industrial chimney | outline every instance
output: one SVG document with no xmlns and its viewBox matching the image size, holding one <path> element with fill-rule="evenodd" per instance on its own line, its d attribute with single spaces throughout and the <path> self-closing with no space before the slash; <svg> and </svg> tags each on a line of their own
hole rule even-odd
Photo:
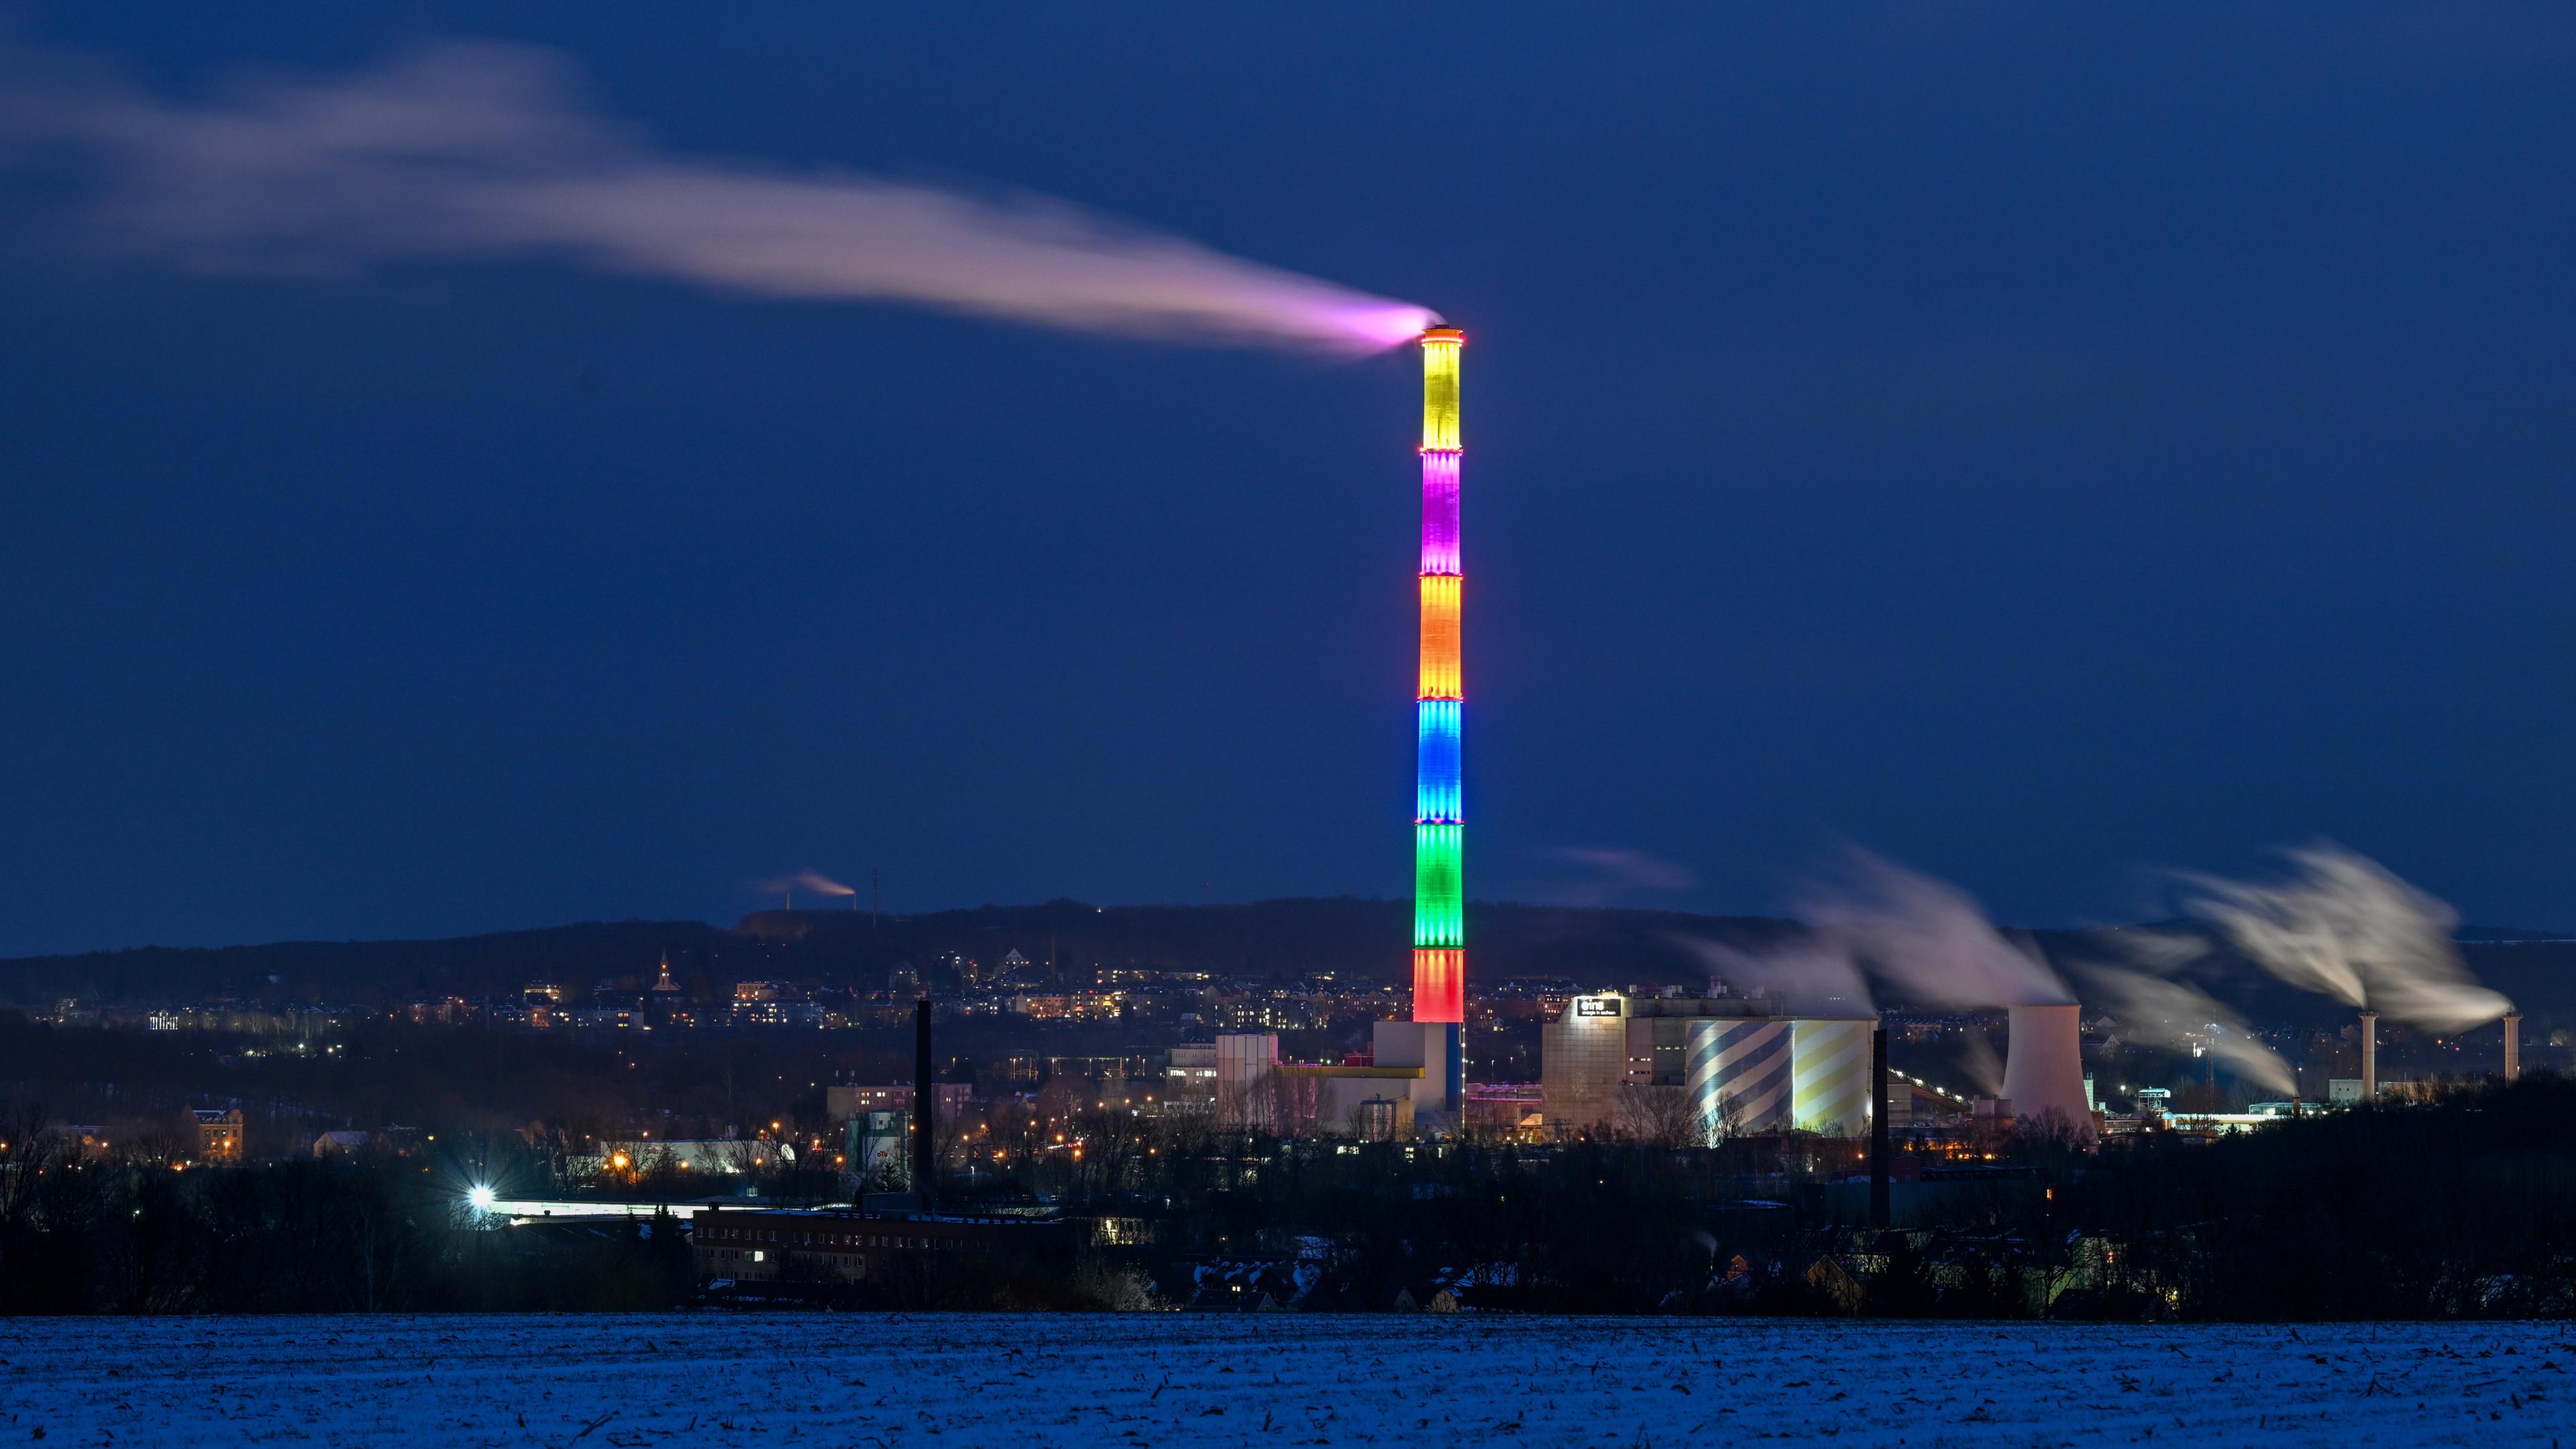
<svg viewBox="0 0 2576 1449">
<path fill-rule="evenodd" d="M 2090 1146 L 2098 1137 L 2084 1086 L 2080 1046 L 2080 1006 L 2070 1004 L 2010 1005 L 2007 1060 L 2003 1095 L 2012 1102 L 2015 1117 L 2025 1127 L 2048 1113 L 2062 1119 L 2076 1141 Z"/>
<path fill-rule="evenodd" d="M 2507 1012 L 2503 1017 L 2503 1080 L 2508 1083 L 2517 1081 L 2519 1073 L 2519 1028 L 2522 1015 L 2518 1012 Z"/>
<path fill-rule="evenodd" d="M 1411 1021 L 1422 1029 L 1404 1056 L 1421 1065 L 1444 1064 L 1441 1109 L 1453 1113 L 1461 1110 L 1464 1012 L 1462 723 L 1463 689 L 1461 646 L 1463 580 L 1459 533 L 1459 498 L 1461 474 L 1460 369 L 1464 332 L 1440 325 L 1419 336 L 1424 366 L 1419 622 L 1417 805 L 1414 827 L 1416 868 Z"/>
<path fill-rule="evenodd" d="M 936 1165 L 934 1153 L 935 1097 L 932 1038 L 932 1002 L 925 997 L 916 1002 L 916 1056 L 914 1102 L 912 1118 L 912 1185 L 924 1211 L 933 1208 Z"/>
<path fill-rule="evenodd" d="M 2362 1102 L 2367 1103 L 2375 1102 L 2378 1096 L 2378 1083 L 2376 1063 L 2376 1024 L 2379 1016 L 2376 1011 L 2365 1010 L 2360 1015 L 2361 1031 L 2360 1046 Z"/>
<path fill-rule="evenodd" d="M 1872 1102 L 1869 1155 L 1870 1227 L 1884 1230 L 1890 1225 L 1889 1132 L 1888 1094 L 1889 1090 L 1888 1045 L 1886 1027 L 1883 1019 L 1873 1025 L 1871 1043 Z"/>
</svg>

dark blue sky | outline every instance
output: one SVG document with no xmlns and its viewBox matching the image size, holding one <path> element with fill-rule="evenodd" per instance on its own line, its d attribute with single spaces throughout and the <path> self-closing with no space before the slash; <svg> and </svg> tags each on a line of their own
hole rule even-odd
<svg viewBox="0 0 2576 1449">
<path fill-rule="evenodd" d="M 2260 869 L 2272 846 L 2334 836 L 2490 922 L 2574 923 L 2576 497 L 2576 22 L 2559 6 L 1776 7 L 1772 17 L 1551 6 L 981 7 L 959 22 L 819 6 L 596 6 L 40 6 L 18 12 L 19 43 L 112 54 L 158 89 L 193 91 L 244 65 L 336 74 L 456 35 L 561 47 L 592 75 L 598 104 L 672 151 L 1034 189 L 1280 266 L 1435 306 L 1467 329 L 1468 879 L 1476 896 L 1768 910 L 1838 836 L 1959 881 L 2010 920 L 2060 922 L 2153 910 L 2155 866 Z M 1409 356 L 1353 362 L 1075 336 L 873 305 L 749 300 L 546 262 L 417 264 L 338 280 L 213 278 L 78 257 L 12 226 L 0 307 L 0 951 L 472 931 L 596 916 L 733 916 L 788 869 L 883 876 L 893 910 L 1071 895 L 1126 903 L 1409 890 L 1416 374 Z M 1671 865 L 1622 888 L 1576 851 L 1633 851 Z M 55 176 L 10 182 L 5 214 L 40 213 Z"/>
</svg>

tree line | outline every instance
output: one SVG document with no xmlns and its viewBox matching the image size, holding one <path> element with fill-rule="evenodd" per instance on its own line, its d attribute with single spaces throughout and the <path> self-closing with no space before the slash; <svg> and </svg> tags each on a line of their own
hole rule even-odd
<svg viewBox="0 0 2576 1449">
<path fill-rule="evenodd" d="M 2576 1080 L 2535 1075 L 2426 1101 L 2312 1115 L 2214 1141 L 2151 1133 L 2091 1153 L 2038 1133 L 2001 1143 L 1992 1163 L 1932 1164 L 1899 1185 L 1895 1226 L 1873 1229 L 1853 1145 L 1801 1137 L 1743 1138 L 1705 1149 L 1616 1136 L 1550 1146 L 1289 1141 L 1220 1128 L 1208 1112 L 1149 1118 L 1101 1100 L 951 1138 L 937 1200 L 948 1211 L 1055 1210 L 1089 1226 L 1085 1261 L 1038 1297 L 925 1276 L 903 1295 L 911 1307 L 1192 1306 L 1210 1273 L 1246 1274 L 1285 1307 L 1375 1310 L 1440 1294 L 1484 1311 L 2282 1320 L 2576 1315 Z M 181 1170 L 114 1156 L 83 1161 L 25 1121 L 0 1127 L 0 1312 L 309 1312 L 654 1309 L 700 1301 L 683 1227 L 674 1220 L 493 1229 L 463 1210 L 472 1184 L 545 1181 L 544 1154 L 514 1134 L 444 1134 L 432 1155 Z M 817 1201 L 849 1190 L 808 1175 L 759 1183 L 767 1202 Z"/>
</svg>

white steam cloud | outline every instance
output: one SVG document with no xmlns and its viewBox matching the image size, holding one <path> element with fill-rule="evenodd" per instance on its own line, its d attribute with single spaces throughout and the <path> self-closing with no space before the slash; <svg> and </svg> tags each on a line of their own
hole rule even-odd
<svg viewBox="0 0 2576 1449">
<path fill-rule="evenodd" d="M 2274 884 L 2243 883 L 2206 876 L 2187 876 L 2186 910 L 2210 923 L 2236 950 L 2285 983 L 2430 1030 L 2454 1032 L 2495 1019 L 2510 1009 L 2509 999 L 2476 983 L 2452 938 L 2458 916 L 2446 905 L 2363 857 L 2328 842 L 2286 852 L 2295 869 L 2289 880 Z"/>
<path fill-rule="evenodd" d="M 1569 868 L 1576 877 L 1552 893 L 1567 904 L 1582 906 L 1610 905 L 1643 893 L 1687 890 L 1698 884 L 1698 877 L 1687 868 L 1639 850 L 1614 847 L 1561 847 L 1540 852 L 1543 856 Z"/>
<path fill-rule="evenodd" d="M 1809 885 L 1797 907 L 1801 916 L 1917 1004 L 1958 1008 L 2074 1003 L 2073 993 L 2032 947 L 1999 933 L 1973 898 L 1955 888 L 1855 848 L 1849 850 L 1843 881 Z"/>
<path fill-rule="evenodd" d="M 1792 907 L 1809 929 L 1760 950 L 1745 950 L 1693 938 L 1672 938 L 1694 951 L 1714 973 L 1736 985 L 1759 988 L 1793 1006 L 1829 1015 L 1874 1011 L 1873 983 L 1892 986 L 1909 1005 L 1964 1009 L 2075 1002 L 2072 992 L 2034 949 L 1999 932 L 1972 898 L 1946 883 L 1918 874 L 1857 848 L 1848 848 L 1837 878 L 1807 882 Z"/>
<path fill-rule="evenodd" d="M 83 248 L 213 272 L 345 274 L 392 262 L 537 256 L 768 297 L 892 301 L 1066 329 L 1165 339 L 1361 352 L 1402 344 L 1438 318 L 1426 309 L 1250 262 L 1041 197 L 992 197 L 844 172 L 793 173 L 740 161 L 668 157 L 584 107 L 572 65 L 550 51 L 494 44 L 445 42 L 377 70 L 334 79 L 240 83 L 219 99 L 196 103 L 151 95 L 88 63 L 0 48 L 0 163 L 73 170 L 82 196 L 71 215 Z"/>
<path fill-rule="evenodd" d="M 2144 948 L 2136 953 L 2148 964 L 2145 970 L 2098 964 L 2078 964 L 2074 968 L 2090 986 L 2092 999 L 2114 1017 L 2121 1035 L 2170 1050 L 2187 1051 L 2196 1046 L 2226 1063 L 2241 1077 L 2289 1097 L 2296 1094 L 2295 1076 L 2279 1053 L 2255 1036 L 2239 1015 L 2194 985 L 2161 974 L 2188 959 L 2188 954 L 2174 951 L 2155 933 L 2122 933 L 2116 938 L 2125 942 L 2132 936 L 2151 938 L 2129 943 Z"/>
<path fill-rule="evenodd" d="M 1983 1029 L 1972 1029 L 1966 1033 L 1951 1065 L 1980 1093 L 1990 1097 L 2001 1097 L 2006 1077 L 2006 1063 L 1995 1047 L 1990 1035 Z"/>
<path fill-rule="evenodd" d="M 1695 937 L 1675 935 L 1668 938 L 1698 956 L 1712 974 L 1735 990 L 1775 998 L 1791 1011 L 1811 1012 L 1819 1016 L 1846 1017 L 1870 1013 L 1875 1009 L 1868 979 L 1846 943 L 1831 934 L 1815 933 L 1792 937 L 1762 949 L 1746 950 Z"/>
</svg>

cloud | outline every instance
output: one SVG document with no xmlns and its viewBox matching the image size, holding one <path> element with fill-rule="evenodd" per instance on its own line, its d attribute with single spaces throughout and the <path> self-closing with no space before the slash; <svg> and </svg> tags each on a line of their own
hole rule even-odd
<svg viewBox="0 0 2576 1449">
<path fill-rule="evenodd" d="M 1570 905 L 1608 905 L 1638 892 L 1665 892 L 1691 889 L 1698 884 L 1698 877 L 1687 868 L 1641 851 L 1623 848 L 1565 847 L 1540 851 L 1543 857 L 1573 867 L 1583 877 L 1560 888 L 1555 893 Z"/>
<path fill-rule="evenodd" d="M 777 298 L 895 302 L 1071 330 L 1174 340 L 1361 352 L 1402 344 L 1438 318 L 1427 309 L 1248 261 L 1039 196 L 987 195 L 842 171 L 793 171 L 736 160 L 669 156 L 584 107 L 575 68 L 550 50 L 451 41 L 340 79 L 240 81 L 215 100 L 188 102 L 145 93 L 95 63 L 56 54 L 0 49 L 0 164 L 69 170 L 79 184 L 67 219 L 81 248 L 206 272 L 348 275 L 393 262 L 549 257 L 605 271 L 672 278 L 730 292 Z"/>
</svg>

